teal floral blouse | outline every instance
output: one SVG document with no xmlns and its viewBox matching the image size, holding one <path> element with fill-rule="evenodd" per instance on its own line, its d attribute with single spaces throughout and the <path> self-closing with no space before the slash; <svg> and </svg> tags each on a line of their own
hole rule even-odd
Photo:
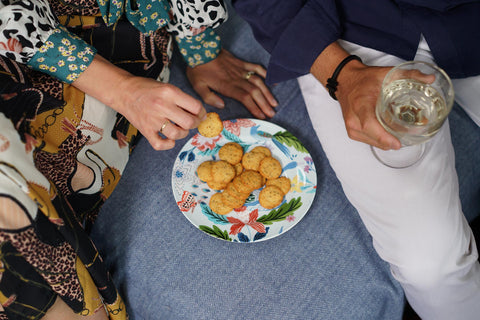
<svg viewBox="0 0 480 320">
<path fill-rule="evenodd" d="M 48 74 L 67 83 L 74 82 L 93 60 L 96 50 L 61 25 L 51 9 L 47 0 L 27 0 L 23 1 L 7 0 L 0 0 L 0 54 L 17 61 L 28 65 L 34 69 Z M 222 0 L 210 1 L 208 5 L 200 1 L 174 0 L 140 0 L 136 1 L 126 0 L 97 0 L 104 21 L 109 26 L 113 25 L 124 15 L 140 31 L 148 36 L 160 28 L 164 28 L 175 36 L 180 52 L 189 66 L 194 67 L 208 62 L 216 58 L 221 48 L 220 37 L 212 30 L 227 19 L 227 13 Z M 34 27 L 33 33 L 31 29 L 32 23 Z"/>
</svg>

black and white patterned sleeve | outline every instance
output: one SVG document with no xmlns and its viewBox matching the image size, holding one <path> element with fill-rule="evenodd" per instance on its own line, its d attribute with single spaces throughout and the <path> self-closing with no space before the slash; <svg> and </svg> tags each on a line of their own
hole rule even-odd
<svg viewBox="0 0 480 320">
<path fill-rule="evenodd" d="M 189 66 L 192 67 L 206 63 L 216 58 L 220 52 L 221 46 L 220 38 L 213 30 L 225 21 L 228 17 L 227 9 L 223 0 L 168 0 L 171 9 L 172 17 L 167 25 L 167 30 L 174 35 L 180 52 Z"/>
<path fill-rule="evenodd" d="M 0 54 L 21 63 L 27 63 L 35 53 L 44 43 L 58 24 L 56 17 L 51 11 L 47 0 L 28 1 L 26 0 L 0 0 Z"/>
<path fill-rule="evenodd" d="M 173 16 L 167 26 L 167 30 L 173 34 L 178 36 L 181 38 L 194 36 L 209 28 L 214 29 L 224 22 L 228 16 L 227 10 L 223 0 L 168 0 Z"/>
<path fill-rule="evenodd" d="M 76 80 L 87 68 L 93 59 L 96 51 L 84 41 L 77 36 L 69 32 L 65 27 L 60 24 L 51 9 L 48 0 L 0 0 L 0 55 L 27 65 L 34 69 L 51 75 L 65 82 L 70 83 Z"/>
</svg>

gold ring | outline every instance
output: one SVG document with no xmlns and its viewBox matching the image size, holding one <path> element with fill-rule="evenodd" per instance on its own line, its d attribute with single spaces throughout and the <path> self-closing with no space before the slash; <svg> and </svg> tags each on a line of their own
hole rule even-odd
<svg viewBox="0 0 480 320">
<path fill-rule="evenodd" d="M 160 129 L 159 132 L 160 133 L 162 133 L 165 128 L 165 127 L 171 122 L 167 119 L 163 124 Z"/>
<path fill-rule="evenodd" d="M 245 76 L 245 79 L 248 80 L 249 80 L 251 76 L 255 74 L 255 72 L 253 71 L 248 71 Z"/>
</svg>

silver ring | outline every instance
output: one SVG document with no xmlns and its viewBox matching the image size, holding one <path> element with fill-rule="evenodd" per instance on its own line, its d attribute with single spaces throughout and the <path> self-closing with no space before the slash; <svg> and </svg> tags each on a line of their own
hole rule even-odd
<svg viewBox="0 0 480 320">
<path fill-rule="evenodd" d="M 163 124 L 160 129 L 159 132 L 160 133 L 162 133 L 165 128 L 165 127 L 171 122 L 167 119 Z"/>
<path fill-rule="evenodd" d="M 253 71 L 248 71 L 245 76 L 245 79 L 248 80 L 252 77 L 251 76 L 255 74 L 255 72 Z"/>
</svg>

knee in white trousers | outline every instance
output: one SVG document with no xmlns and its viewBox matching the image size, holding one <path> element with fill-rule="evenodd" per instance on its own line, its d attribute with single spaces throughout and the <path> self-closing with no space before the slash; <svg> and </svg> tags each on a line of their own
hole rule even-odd
<svg viewBox="0 0 480 320">
<path fill-rule="evenodd" d="M 340 107 L 313 76 L 308 75 L 298 79 L 313 126 L 332 167 L 341 183 L 347 197 L 355 207 L 372 237 L 374 246 L 380 257 L 390 264 L 393 276 L 402 284 L 409 302 L 423 319 L 477 319 L 480 312 L 480 269 L 477 250 L 471 231 L 461 209 L 457 177 L 454 164 L 454 154 L 447 123 L 429 144 L 427 153 L 422 160 L 413 166 L 405 169 L 391 169 L 380 163 L 373 155 L 369 146 L 350 139 L 347 134 Z"/>
</svg>

